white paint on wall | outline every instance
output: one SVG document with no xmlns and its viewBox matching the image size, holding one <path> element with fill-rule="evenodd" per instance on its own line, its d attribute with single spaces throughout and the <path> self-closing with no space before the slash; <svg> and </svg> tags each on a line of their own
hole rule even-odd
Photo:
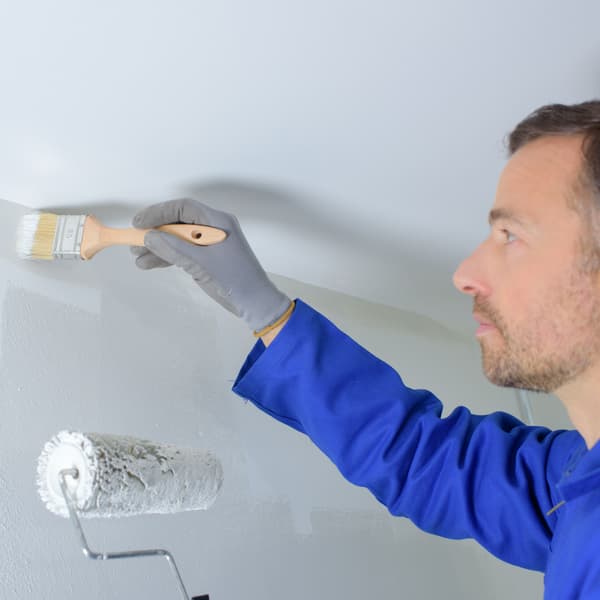
<svg viewBox="0 0 600 600">
<path fill-rule="evenodd" d="M 57 276 L 65 273 L 66 269 L 62 266 L 44 263 L 44 267 L 38 262 L 34 266 L 17 268 L 12 262 L 2 259 L 0 263 L 0 269 L 5 279 L 0 280 L 0 303 L 3 302 L 7 289 L 11 287 L 42 295 L 51 300 L 59 301 L 73 307 L 96 315 L 100 313 L 101 291 L 96 287 L 80 284 L 76 281 L 67 281 L 58 279 Z M 49 270 L 55 277 L 49 276 L 48 271 L 43 272 L 43 268 Z M 68 272 L 73 273 L 72 268 Z"/>
</svg>

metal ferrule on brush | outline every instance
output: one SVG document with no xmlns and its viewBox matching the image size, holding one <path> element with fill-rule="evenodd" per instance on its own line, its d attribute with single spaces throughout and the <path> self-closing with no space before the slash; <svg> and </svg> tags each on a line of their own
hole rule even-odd
<svg viewBox="0 0 600 600">
<path fill-rule="evenodd" d="M 53 248 L 53 257 L 63 259 L 81 259 L 81 246 L 84 230 L 84 225 L 87 215 L 60 215 L 58 216 Z"/>
</svg>

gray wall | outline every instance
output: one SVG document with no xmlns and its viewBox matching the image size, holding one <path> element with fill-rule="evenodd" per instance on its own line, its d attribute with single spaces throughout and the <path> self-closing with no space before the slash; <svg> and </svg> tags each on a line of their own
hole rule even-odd
<svg viewBox="0 0 600 600">
<path fill-rule="evenodd" d="M 164 516 L 148 516 L 119 520 L 84 521 L 92 548 L 105 551 L 162 546 L 173 551 L 191 593 L 211 593 L 212 600 L 273 599 L 456 598 L 493 599 L 542 597 L 542 576 L 503 564 L 469 541 L 452 542 L 424 534 L 407 521 L 393 518 L 364 490 L 351 486 L 305 437 L 274 421 L 229 391 L 253 339 L 243 324 L 205 297 L 186 275 L 174 269 L 139 272 L 126 248 L 108 249 L 88 263 L 57 262 L 46 264 L 19 261 L 14 255 L 13 236 L 24 207 L 0 200 L 0 317 L 0 504 L 0 596 L 5 600 L 28 598 L 124 598 L 154 600 L 178 597 L 167 565 L 158 559 L 101 563 L 85 560 L 78 547 L 70 523 L 45 511 L 35 488 L 36 461 L 44 442 L 61 429 L 127 434 L 175 444 L 213 449 L 224 463 L 225 481 L 220 497 L 210 511 Z M 430 388 L 444 399 L 446 410 L 465 403 L 477 412 L 517 409 L 513 392 L 491 387 L 480 373 L 479 349 L 474 339 L 463 338 L 422 317 L 276 276 L 275 282 L 290 295 L 302 297 L 379 356 L 396 367 L 410 386 Z M 551 421 L 566 423 L 553 398 L 535 399 L 536 413 L 552 406 Z"/>
</svg>

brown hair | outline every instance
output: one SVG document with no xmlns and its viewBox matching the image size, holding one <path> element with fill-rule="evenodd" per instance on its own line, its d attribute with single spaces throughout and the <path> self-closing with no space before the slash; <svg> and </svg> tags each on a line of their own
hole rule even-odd
<svg viewBox="0 0 600 600">
<path fill-rule="evenodd" d="M 600 191 L 600 100 L 592 100 L 573 105 L 555 104 L 545 105 L 535 110 L 519 123 L 508 136 L 508 152 L 510 156 L 527 143 L 543 136 L 582 134 L 583 169 L 574 185 L 574 196 L 566 202 L 581 216 L 585 231 L 581 241 L 584 259 L 582 267 L 586 272 L 600 271 Z"/>
</svg>

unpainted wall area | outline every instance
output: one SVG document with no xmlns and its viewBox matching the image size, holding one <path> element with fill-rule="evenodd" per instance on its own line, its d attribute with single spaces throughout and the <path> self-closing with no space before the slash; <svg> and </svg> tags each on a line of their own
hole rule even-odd
<svg viewBox="0 0 600 600">
<path fill-rule="evenodd" d="M 89 262 L 35 263 L 20 261 L 14 257 L 13 232 L 26 208 L 0 201 L 0 308 L 0 495 L 2 506 L 0 513 L 0 596 L 6 600 L 28 597 L 161 600 L 178 597 L 168 566 L 158 559 L 109 562 L 89 561 L 82 556 L 70 523 L 45 511 L 35 488 L 36 460 L 46 440 L 62 429 L 133 435 L 157 441 L 212 449 L 224 463 L 225 483 L 214 507 L 205 512 L 83 522 L 93 549 L 107 551 L 164 546 L 173 552 L 191 594 L 210 593 L 213 600 L 303 599 L 426 598 L 493 599 L 542 597 L 542 576 L 502 564 L 470 541 L 453 542 L 426 535 L 405 520 L 391 517 L 365 490 L 351 486 L 305 437 L 266 416 L 229 391 L 253 340 L 245 325 L 208 299 L 185 274 L 173 268 L 148 272 L 137 270 L 126 248 L 108 249 Z M 462 402 L 477 412 L 516 408 L 513 393 L 491 387 L 480 374 L 479 353 L 473 340 L 464 339 L 421 317 L 275 276 L 276 283 L 290 295 L 303 298 L 399 370 L 409 385 L 432 388 L 447 404 L 447 408 Z"/>
</svg>

